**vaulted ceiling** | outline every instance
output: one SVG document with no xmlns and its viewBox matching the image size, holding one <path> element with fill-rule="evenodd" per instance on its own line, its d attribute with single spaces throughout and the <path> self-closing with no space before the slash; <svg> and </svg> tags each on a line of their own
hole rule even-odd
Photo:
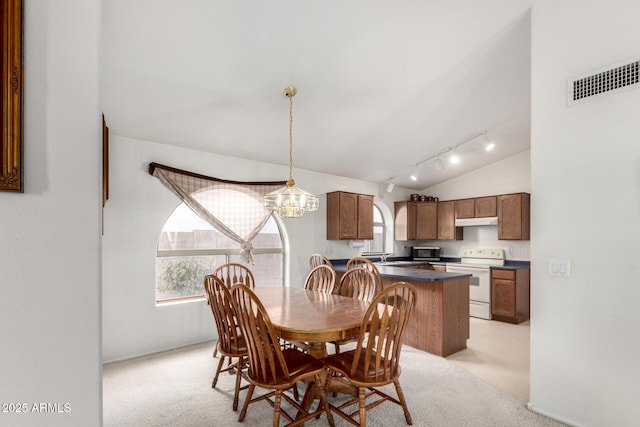
<svg viewBox="0 0 640 427">
<path fill-rule="evenodd" d="M 299 91 L 293 99 L 293 167 L 381 183 L 390 181 L 402 187 L 422 189 L 530 148 L 530 7 L 533 0 L 325 0 L 321 1 L 279 0 L 103 0 L 102 107 L 111 130 L 114 134 L 288 166 L 288 99 L 281 90 L 293 84 Z M 459 149 L 464 162 L 437 172 L 430 162 L 424 163 L 418 181 L 408 179 L 417 164 L 443 150 L 469 140 Z M 491 153 L 484 153 L 477 135 L 485 131 L 497 147 Z"/>
</svg>

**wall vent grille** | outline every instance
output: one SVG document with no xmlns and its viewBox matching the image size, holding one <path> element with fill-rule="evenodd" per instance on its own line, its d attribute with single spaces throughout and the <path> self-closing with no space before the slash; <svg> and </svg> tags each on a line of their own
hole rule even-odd
<svg viewBox="0 0 640 427">
<path fill-rule="evenodd" d="M 640 60 L 634 60 L 618 64 L 594 71 L 569 79 L 568 90 L 568 104 L 571 105 L 595 98 L 604 96 L 634 88 L 640 87 Z"/>
</svg>

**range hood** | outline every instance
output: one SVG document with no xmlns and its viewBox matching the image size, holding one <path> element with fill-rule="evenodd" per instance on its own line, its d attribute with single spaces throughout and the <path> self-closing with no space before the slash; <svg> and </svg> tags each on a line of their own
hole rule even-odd
<svg viewBox="0 0 640 427">
<path fill-rule="evenodd" d="M 477 226 L 498 225 L 498 217 L 482 217 L 480 218 L 471 218 L 455 219 L 455 227 Z"/>
</svg>

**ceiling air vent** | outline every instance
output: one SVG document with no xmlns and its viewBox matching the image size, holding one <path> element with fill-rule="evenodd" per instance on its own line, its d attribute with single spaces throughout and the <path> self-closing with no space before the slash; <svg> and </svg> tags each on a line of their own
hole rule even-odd
<svg viewBox="0 0 640 427">
<path fill-rule="evenodd" d="M 616 64 L 569 79 L 568 84 L 568 105 L 573 105 L 578 103 L 630 89 L 640 87 L 640 60 L 633 60 Z"/>
</svg>

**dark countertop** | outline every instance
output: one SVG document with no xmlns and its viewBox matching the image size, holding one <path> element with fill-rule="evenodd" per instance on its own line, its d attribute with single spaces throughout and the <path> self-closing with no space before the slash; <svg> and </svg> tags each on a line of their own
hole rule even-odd
<svg viewBox="0 0 640 427">
<path fill-rule="evenodd" d="M 520 264 L 506 264 L 502 266 L 494 266 L 490 268 L 494 269 L 512 270 L 525 269 L 529 269 L 530 265 L 527 263 L 526 265 Z"/>
<path fill-rule="evenodd" d="M 423 281 L 430 282 L 444 281 L 466 277 L 471 277 L 471 274 L 461 273 L 453 273 L 441 272 L 430 270 L 418 269 L 407 267 L 400 267 L 380 265 L 376 265 L 379 271 L 381 276 L 403 280 Z M 334 266 L 334 269 L 339 272 L 347 272 L 346 265 L 339 264 Z M 429 263 L 427 262 L 421 262 L 422 265 Z"/>
<path fill-rule="evenodd" d="M 460 263 L 461 258 L 445 257 L 441 257 L 440 261 L 413 261 L 408 257 L 393 257 L 388 260 L 390 264 L 397 262 L 401 263 L 402 267 L 405 268 L 412 265 L 424 265 L 428 264 L 437 265 L 442 265 Z M 505 264 L 502 266 L 497 266 L 492 268 L 498 268 L 511 270 L 515 270 L 525 268 L 530 268 L 530 261 L 520 260 L 505 260 Z M 331 260 L 337 271 L 346 271 L 346 269 L 338 270 L 339 267 L 345 267 L 348 260 L 346 259 L 342 260 Z M 372 258 L 372 260 L 379 268 L 381 267 L 379 258 Z M 393 265 L 389 265 L 390 268 Z"/>
</svg>

